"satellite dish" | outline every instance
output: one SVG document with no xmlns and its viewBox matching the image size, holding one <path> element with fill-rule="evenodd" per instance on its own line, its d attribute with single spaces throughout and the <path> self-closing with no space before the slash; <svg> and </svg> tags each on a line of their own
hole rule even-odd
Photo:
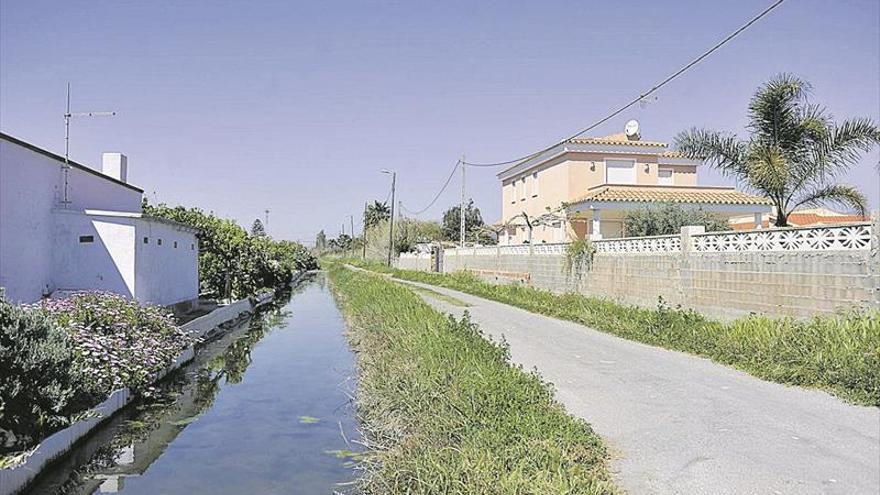
<svg viewBox="0 0 880 495">
<path fill-rule="evenodd" d="M 638 121 L 634 120 L 629 120 L 626 124 L 624 129 L 625 135 L 629 138 L 634 139 L 638 139 L 639 135 L 639 125 Z"/>
</svg>

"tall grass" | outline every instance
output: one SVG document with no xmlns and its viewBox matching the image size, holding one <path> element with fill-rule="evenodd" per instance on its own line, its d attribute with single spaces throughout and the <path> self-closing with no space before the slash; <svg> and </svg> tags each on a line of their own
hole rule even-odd
<svg viewBox="0 0 880 495">
<path fill-rule="evenodd" d="M 730 365 L 759 377 L 776 382 L 823 389 L 858 404 L 880 406 L 880 312 L 848 312 L 830 316 L 819 316 L 807 321 L 752 316 L 725 323 L 706 318 L 694 312 L 669 307 L 661 303 L 656 309 L 634 307 L 573 293 L 559 294 L 519 285 L 495 285 L 484 282 L 467 272 L 445 274 L 391 269 L 362 263 L 365 268 L 381 270 L 398 278 L 450 288 L 525 309 L 529 311 L 575 322 L 628 339 L 703 356 L 720 363 Z"/>
<path fill-rule="evenodd" d="M 606 469 L 606 452 L 600 439 L 585 422 L 568 416 L 554 399 L 550 386 L 536 375 L 509 364 L 507 348 L 484 339 L 479 329 L 466 318 L 458 320 L 435 311 L 407 288 L 381 277 L 344 269 L 339 264 L 327 263 L 331 282 L 351 329 L 349 337 L 358 356 L 359 376 L 358 408 L 371 452 L 364 461 L 367 471 L 360 490 L 367 494 L 617 494 Z"/>
</svg>

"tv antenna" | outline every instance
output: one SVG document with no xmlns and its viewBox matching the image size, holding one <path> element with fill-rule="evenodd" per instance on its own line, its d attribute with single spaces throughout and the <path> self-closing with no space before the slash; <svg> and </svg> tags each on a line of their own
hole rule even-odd
<svg viewBox="0 0 880 495">
<path fill-rule="evenodd" d="M 71 113 L 70 106 L 70 84 L 68 81 L 67 87 L 66 111 L 64 115 L 65 125 L 65 148 L 64 163 L 62 167 L 63 181 L 63 193 L 62 204 L 64 208 L 68 208 L 70 203 L 69 196 L 69 173 L 70 169 L 69 158 L 69 131 L 71 118 L 76 117 L 91 117 L 112 116 L 116 115 L 116 111 L 92 112 L 81 112 Z"/>
</svg>

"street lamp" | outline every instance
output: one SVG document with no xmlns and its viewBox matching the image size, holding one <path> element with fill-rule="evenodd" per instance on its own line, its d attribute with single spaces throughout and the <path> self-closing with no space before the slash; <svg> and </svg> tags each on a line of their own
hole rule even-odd
<svg viewBox="0 0 880 495">
<path fill-rule="evenodd" d="M 389 237 L 388 260 L 388 266 L 390 267 L 392 263 L 393 239 L 394 215 L 395 194 L 396 178 L 396 172 L 388 169 L 382 169 L 381 173 L 390 175 L 392 176 L 391 193 L 390 220 Z"/>
</svg>

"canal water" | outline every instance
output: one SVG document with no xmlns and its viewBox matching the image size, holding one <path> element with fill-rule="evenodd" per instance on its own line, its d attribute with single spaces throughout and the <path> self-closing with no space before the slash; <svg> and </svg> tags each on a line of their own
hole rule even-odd
<svg viewBox="0 0 880 495">
<path fill-rule="evenodd" d="M 89 494 L 114 493 L 135 494 L 315 494 L 351 491 L 351 483 L 356 477 L 353 460 L 360 449 L 353 404 L 355 364 L 344 335 L 344 322 L 322 274 L 316 275 L 293 291 L 289 300 L 205 344 L 194 362 L 164 381 L 155 397 L 137 404 L 111 420 L 61 462 L 53 467 L 30 489 L 33 494 Z"/>
</svg>

